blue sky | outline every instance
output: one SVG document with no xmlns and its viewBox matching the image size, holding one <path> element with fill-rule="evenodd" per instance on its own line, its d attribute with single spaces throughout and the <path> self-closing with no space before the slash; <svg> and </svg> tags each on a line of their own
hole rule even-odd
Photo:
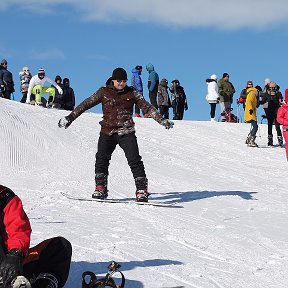
<svg viewBox="0 0 288 288">
<path fill-rule="evenodd" d="M 15 98 L 19 101 L 21 94 L 19 88 L 20 84 L 18 74 L 23 66 L 28 66 L 34 75 L 41 66 L 45 69 L 47 76 L 54 79 L 57 74 L 69 78 L 76 95 L 77 105 L 104 84 L 114 68 L 121 67 L 126 69 L 130 78 L 132 68 L 139 64 L 144 67 L 151 62 L 161 78 L 167 78 L 169 82 L 178 78 L 187 93 L 189 109 L 183 118 L 187 120 L 210 120 L 208 103 L 204 100 L 207 90 L 205 79 L 215 73 L 221 79 L 223 72 L 229 72 L 231 81 L 237 90 L 234 99 L 238 97 L 247 80 L 252 80 L 255 85 L 263 86 L 264 78 L 270 78 L 279 84 L 283 93 L 288 86 L 287 73 L 288 29 L 288 3 L 284 0 L 269 1 L 265 0 L 218 1 L 186 0 L 140 0 L 136 1 L 126 0 L 78 0 L 24 0 L 5 0 L 0 3 L 1 30 L 0 57 L 8 60 L 8 69 L 13 73 L 16 86 Z M 143 69 L 144 96 L 148 99 L 147 83 L 148 73 Z M 90 110 L 100 112 L 101 106 Z M 236 114 L 236 103 L 232 104 Z M 220 110 L 218 106 L 217 116 Z"/>
</svg>

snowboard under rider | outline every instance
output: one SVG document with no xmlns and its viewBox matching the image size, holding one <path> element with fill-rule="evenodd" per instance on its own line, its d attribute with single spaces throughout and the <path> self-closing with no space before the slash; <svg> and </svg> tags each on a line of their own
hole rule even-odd
<svg viewBox="0 0 288 288">
<path fill-rule="evenodd" d="M 33 76 L 30 81 L 29 84 L 26 102 L 27 104 L 31 104 L 31 94 L 35 94 L 35 105 L 43 106 L 42 99 L 42 95 L 45 93 L 49 94 L 48 102 L 47 105 L 51 107 L 53 103 L 55 95 L 55 90 L 54 86 L 57 89 L 59 94 L 62 95 L 63 93 L 62 89 L 57 83 L 53 81 L 48 77 L 46 76 L 45 71 L 42 67 L 38 71 L 37 75 Z M 53 85 L 54 87 L 44 87 L 44 85 L 45 81 Z"/>
<path fill-rule="evenodd" d="M 32 229 L 28 218 L 24 210 L 20 198 L 10 189 L 4 186 L 0 185 L 1 229 L 0 236 L 1 240 L 0 245 L 0 287 L 6 288 L 10 287 L 45 288 L 53 288 L 64 287 L 68 277 L 71 262 L 72 248 L 70 242 L 66 239 L 62 237 L 56 237 L 45 240 L 34 247 L 29 248 Z"/>
<path fill-rule="evenodd" d="M 93 198 L 102 199 L 106 199 L 108 195 L 107 183 L 108 177 L 108 169 L 112 154 L 118 144 L 123 149 L 134 178 L 136 187 L 136 201 L 143 202 L 147 202 L 149 194 L 148 191 L 148 181 L 146 177 L 144 165 L 139 154 L 139 150 L 137 140 L 135 133 L 135 124 L 132 117 L 134 105 L 140 107 L 143 113 L 148 115 L 167 129 L 172 128 L 174 124 L 173 122 L 162 118 L 161 114 L 149 103 L 144 99 L 143 95 L 131 87 L 127 87 L 127 72 L 122 68 L 119 67 L 113 70 L 112 77 L 106 82 L 107 86 L 99 89 L 88 98 L 81 103 L 67 116 L 59 120 L 58 126 L 68 128 L 72 122 L 84 112 L 98 104 L 102 103 L 103 119 L 100 123 L 101 129 L 98 144 L 98 150 L 96 154 L 95 173 L 95 178 L 96 186 L 95 191 L 92 195 Z"/>
</svg>

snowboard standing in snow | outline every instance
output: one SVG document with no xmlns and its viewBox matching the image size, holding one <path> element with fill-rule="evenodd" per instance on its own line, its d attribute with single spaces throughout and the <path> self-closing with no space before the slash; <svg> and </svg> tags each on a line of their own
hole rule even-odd
<svg viewBox="0 0 288 288">
<path fill-rule="evenodd" d="M 176 204 L 172 203 L 157 202 L 155 201 L 144 202 L 140 202 L 126 199 L 102 199 L 83 197 L 75 196 L 68 194 L 64 192 L 61 192 L 62 195 L 71 200 L 84 201 L 98 202 L 103 203 L 108 203 L 125 204 L 129 204 L 144 205 L 149 206 L 168 207 L 183 207 Z"/>
<path fill-rule="evenodd" d="M 112 77 L 106 81 L 107 86 L 99 89 L 91 96 L 78 105 L 69 115 L 59 120 L 58 126 L 68 128 L 74 120 L 87 110 L 101 103 L 102 105 L 103 119 L 100 123 L 101 129 L 98 145 L 98 150 L 96 154 L 95 173 L 95 191 L 92 195 L 93 198 L 105 200 L 108 196 L 108 190 L 107 186 L 108 180 L 108 169 L 112 154 L 118 144 L 123 149 L 135 181 L 136 191 L 136 201 L 141 202 L 148 202 L 149 193 L 148 190 L 148 180 L 146 176 L 144 165 L 141 157 L 139 153 L 139 149 L 135 132 L 135 124 L 132 117 L 133 116 L 134 104 L 141 108 L 142 112 L 152 118 L 161 125 L 168 129 L 172 128 L 174 124 L 173 122 L 163 118 L 161 114 L 149 103 L 144 99 L 143 95 L 132 88 L 126 85 L 127 79 L 127 73 L 124 69 L 119 67 L 113 70 Z"/>
</svg>

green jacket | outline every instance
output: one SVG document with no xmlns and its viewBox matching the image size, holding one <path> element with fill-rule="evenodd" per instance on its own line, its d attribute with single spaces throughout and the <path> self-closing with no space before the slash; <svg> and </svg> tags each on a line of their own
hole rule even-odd
<svg viewBox="0 0 288 288">
<path fill-rule="evenodd" d="M 220 98 L 220 102 L 233 102 L 233 95 L 236 91 L 232 83 L 228 81 L 227 81 L 222 78 L 222 79 L 219 80 L 218 85 L 218 93 Z"/>
</svg>

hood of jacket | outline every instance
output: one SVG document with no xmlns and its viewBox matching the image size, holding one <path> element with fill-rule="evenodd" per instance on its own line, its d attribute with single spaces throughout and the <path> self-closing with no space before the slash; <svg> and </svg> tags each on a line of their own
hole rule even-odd
<svg viewBox="0 0 288 288">
<path fill-rule="evenodd" d="M 146 69 L 150 74 L 153 70 L 154 72 L 154 68 L 153 64 L 150 63 L 146 65 Z"/>
</svg>

